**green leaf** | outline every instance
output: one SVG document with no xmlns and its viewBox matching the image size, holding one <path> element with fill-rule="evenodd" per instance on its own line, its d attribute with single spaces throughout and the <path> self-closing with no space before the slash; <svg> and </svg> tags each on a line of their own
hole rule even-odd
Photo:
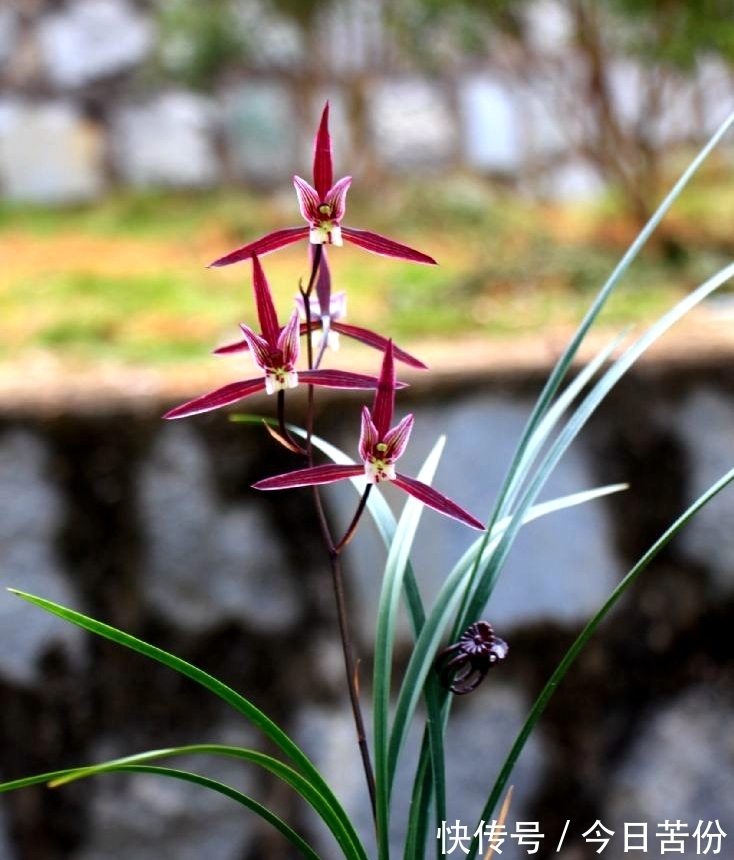
<svg viewBox="0 0 734 860">
<path fill-rule="evenodd" d="M 479 576 L 471 598 L 457 622 L 455 629 L 462 630 L 480 615 L 489 598 L 503 564 L 521 527 L 523 512 L 531 506 L 563 455 L 591 416 L 608 393 L 650 346 L 699 303 L 734 276 L 734 263 L 730 263 L 708 279 L 690 294 L 686 296 L 643 333 L 608 369 L 590 390 L 570 417 L 566 425 L 550 447 L 518 504 L 510 523 L 489 562 Z"/>
<path fill-rule="evenodd" d="M 392 782 L 388 770 L 389 714 L 392 663 L 398 607 L 410 553 L 420 519 L 425 506 L 415 498 L 409 497 L 405 505 L 390 545 L 384 573 L 377 617 L 373 680 L 374 746 L 378 833 L 379 842 L 378 856 L 386 860 L 389 855 L 388 835 L 389 827 L 389 806 Z M 418 479 L 428 484 L 432 481 L 446 440 L 441 437 L 431 451 L 418 475 Z"/>
<path fill-rule="evenodd" d="M 246 807 L 275 828 L 295 847 L 306 860 L 322 860 L 319 854 L 292 828 L 277 815 L 249 796 L 219 781 L 185 770 L 142 764 L 110 764 L 109 766 L 95 770 L 97 774 L 118 772 L 151 774 L 193 783 L 226 796 Z"/>
<path fill-rule="evenodd" d="M 503 791 L 526 742 L 548 703 L 571 666 L 590 638 L 618 601 L 650 563 L 692 518 L 702 508 L 734 480 L 734 468 L 717 481 L 690 506 L 643 555 L 620 582 L 602 606 L 583 629 L 554 671 L 536 700 L 507 757 L 479 819 L 489 820 Z M 472 845 L 468 860 L 476 855 L 477 845 L 476 840 Z"/>
<path fill-rule="evenodd" d="M 489 531 L 496 520 L 508 512 L 507 500 L 512 497 L 524 476 L 522 469 L 530 450 L 543 440 L 544 434 L 539 425 L 550 408 L 563 381 L 569 371 L 583 341 L 615 288 L 637 256 L 692 178 L 734 124 L 734 113 L 731 113 L 724 121 L 686 168 L 678 180 L 632 243 L 602 287 L 553 369 L 538 398 L 519 441 L 505 480 L 500 490 L 489 524 Z M 468 593 L 455 626 L 455 633 L 465 625 L 464 621 L 473 614 L 468 607 Z M 476 591 L 476 582 L 480 575 L 478 570 L 470 591 Z M 491 575 L 484 590 L 491 592 Z"/>
<path fill-rule="evenodd" d="M 472 576 L 475 563 L 485 564 L 502 538 L 506 529 L 512 524 L 514 518 L 507 518 L 495 525 L 487 544 L 481 537 L 469 548 L 446 578 L 430 610 L 412 653 L 398 694 L 389 754 L 390 779 L 394 779 L 398 754 L 405 740 L 405 733 L 412 719 L 419 696 L 453 613 L 459 603 L 463 591 Z M 559 511 L 623 489 L 627 486 L 619 484 L 574 494 L 534 506 L 524 516 L 523 523 L 527 523 L 549 513 Z"/>
<path fill-rule="evenodd" d="M 330 821 L 325 822 L 331 827 L 335 819 L 339 822 L 339 834 L 335 833 L 345 854 L 358 860 L 367 860 L 366 852 L 348 816 L 319 772 L 301 749 L 272 721 L 249 701 L 214 677 L 181 659 L 171 654 L 108 625 L 90 618 L 76 611 L 15 589 L 8 590 L 25 600 L 84 629 L 152 659 L 191 679 L 223 700 L 264 733 L 266 737 L 287 756 L 303 774 L 304 780 L 319 797 L 324 809 L 330 809 Z"/>
<path fill-rule="evenodd" d="M 328 826 L 347 856 L 350 845 L 349 835 L 344 829 L 341 822 L 324 798 L 305 777 L 292 768 L 269 755 L 252 749 L 216 744 L 196 744 L 149 751 L 90 766 L 68 770 L 48 780 L 50 787 L 57 787 L 79 779 L 146 764 L 156 759 L 197 754 L 214 755 L 240 759 L 255 765 L 271 773 L 295 790 L 316 812 Z"/>
<path fill-rule="evenodd" d="M 201 750 L 197 747 L 181 747 L 141 754 L 85 768 L 61 770 L 0 784 L 0 793 L 45 783 L 52 787 L 60 786 L 77 779 L 113 772 L 133 772 L 152 773 L 192 782 L 225 795 L 248 808 L 278 829 L 308 860 L 321 860 L 320 856 L 291 828 L 277 816 L 252 798 L 225 784 L 191 772 L 176 769 L 148 766 L 142 763 L 154 758 Z"/>
</svg>

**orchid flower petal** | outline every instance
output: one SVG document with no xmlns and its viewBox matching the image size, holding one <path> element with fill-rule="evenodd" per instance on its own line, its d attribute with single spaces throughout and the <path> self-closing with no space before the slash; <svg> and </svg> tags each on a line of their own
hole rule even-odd
<svg viewBox="0 0 734 860">
<path fill-rule="evenodd" d="M 302 370 L 298 376 L 303 383 L 338 389 L 373 390 L 377 387 L 377 379 L 373 376 L 334 369 Z"/>
<path fill-rule="evenodd" d="M 343 239 L 366 250 L 379 255 L 404 259 L 411 261 L 434 265 L 437 264 L 435 259 L 425 254 L 381 235 L 368 231 L 345 227 L 341 229 Z"/>
<path fill-rule="evenodd" d="M 329 117 L 329 104 L 327 100 L 323 110 L 320 123 L 315 140 L 313 166 L 313 179 L 318 196 L 323 200 L 333 183 L 333 171 L 332 152 L 328 121 Z"/>
<path fill-rule="evenodd" d="M 352 176 L 346 176 L 338 181 L 328 192 L 322 204 L 328 206 L 331 219 L 338 224 L 344 216 L 346 205 L 346 195 L 352 181 Z"/>
<path fill-rule="evenodd" d="M 363 406 L 362 410 L 361 429 L 358 448 L 360 457 L 364 464 L 372 458 L 375 447 L 379 441 L 379 433 L 373 421 L 368 407 Z"/>
<path fill-rule="evenodd" d="M 321 204 L 321 199 L 318 193 L 307 181 L 296 175 L 293 179 L 298 201 L 300 211 L 303 218 L 311 225 L 318 224 L 321 219 L 321 214 L 318 209 Z"/>
<path fill-rule="evenodd" d="M 384 352 L 388 342 L 388 338 L 366 329 L 337 321 L 339 317 L 331 313 L 331 326 L 332 330 Z M 393 344 L 393 358 L 417 369 L 427 370 L 427 365 L 401 348 Z"/>
<path fill-rule="evenodd" d="M 253 270 L 253 286 L 256 305 L 262 335 L 272 348 L 277 342 L 280 329 L 271 290 L 260 262 L 257 256 L 253 256 L 252 260 Z"/>
<path fill-rule="evenodd" d="M 454 502 L 430 486 L 416 479 L 397 473 L 393 481 L 396 486 L 422 502 L 427 506 L 443 514 L 459 521 L 473 528 L 484 531 L 485 527 L 482 523 Z"/>
<path fill-rule="evenodd" d="M 315 288 L 318 301 L 318 308 L 320 316 L 331 315 L 331 277 L 326 255 L 326 250 L 322 248 L 322 254 L 320 259 Z"/>
<path fill-rule="evenodd" d="M 264 390 L 266 381 L 262 378 L 231 383 L 172 409 L 163 416 L 166 419 L 176 419 L 206 412 L 232 404 L 246 397 Z"/>
<path fill-rule="evenodd" d="M 385 351 L 371 415 L 381 441 L 389 430 L 392 422 L 396 385 L 396 379 L 393 358 L 393 350 L 392 341 L 388 340 Z"/>
<path fill-rule="evenodd" d="M 236 353 L 249 351 L 250 346 L 247 340 L 240 340 L 240 341 L 229 343 L 217 348 L 212 351 L 212 354 L 217 355 L 227 355 Z"/>
<path fill-rule="evenodd" d="M 363 469 L 361 465 L 330 464 L 331 463 L 298 470 L 269 478 L 263 479 L 252 485 L 255 489 L 266 490 L 273 490 L 332 483 L 341 480 L 362 475 Z"/>
<path fill-rule="evenodd" d="M 288 322 L 282 330 L 277 338 L 276 344 L 278 349 L 282 352 L 284 366 L 288 368 L 294 367 L 298 360 L 300 350 L 299 337 L 299 330 L 300 330 L 298 309 L 294 309 Z"/>
<path fill-rule="evenodd" d="M 240 324 L 240 328 L 252 354 L 253 359 L 259 368 L 263 370 L 268 370 L 271 366 L 272 360 L 271 356 L 272 352 L 272 345 L 248 326 L 244 324 Z"/>
<path fill-rule="evenodd" d="M 309 228 L 302 226 L 286 228 L 272 232 L 257 240 L 231 252 L 209 264 L 209 268 L 223 267 L 251 258 L 256 255 L 261 256 L 291 244 L 308 236 Z"/>
<path fill-rule="evenodd" d="M 413 427 L 414 419 L 412 414 L 409 414 L 398 423 L 395 427 L 390 429 L 382 438 L 381 443 L 385 446 L 384 459 L 391 462 L 397 461 L 403 454 L 408 442 Z"/>
</svg>

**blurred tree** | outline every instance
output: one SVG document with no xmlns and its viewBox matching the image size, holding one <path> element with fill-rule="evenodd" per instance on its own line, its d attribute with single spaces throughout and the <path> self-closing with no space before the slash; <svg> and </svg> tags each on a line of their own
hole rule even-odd
<svg viewBox="0 0 734 860">
<path fill-rule="evenodd" d="M 481 64 L 503 78 L 510 88 L 523 90 L 550 114 L 553 127 L 565 137 L 566 144 L 620 191 L 632 214 L 641 222 L 647 219 L 659 193 L 663 155 L 676 142 L 671 109 L 685 92 L 694 116 L 703 126 L 706 94 L 700 73 L 705 62 L 720 61 L 723 68 L 734 60 L 734 8 L 729 0 L 504 0 L 394 0 L 388 14 L 403 51 L 424 68 L 435 71 L 437 44 L 450 44 L 448 51 L 465 63 Z"/>
<path fill-rule="evenodd" d="M 252 54 L 247 35 L 237 15 L 237 4 L 231 0 L 155 0 L 154 7 L 159 33 L 158 48 L 155 59 L 158 72 L 196 89 L 207 90 L 213 87 L 228 70 L 246 63 Z"/>
</svg>

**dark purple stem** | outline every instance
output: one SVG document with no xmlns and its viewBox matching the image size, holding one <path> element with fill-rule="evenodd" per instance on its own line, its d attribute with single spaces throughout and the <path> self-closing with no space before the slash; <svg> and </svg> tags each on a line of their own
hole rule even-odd
<svg viewBox="0 0 734 860">
<path fill-rule="evenodd" d="M 349 626 L 340 555 L 341 551 L 353 536 L 365 507 L 370 487 L 365 491 L 351 523 L 339 543 L 335 544 L 318 487 L 314 485 L 313 490 L 316 513 L 323 539 L 329 554 L 336 608 L 349 697 L 361 757 L 369 794 L 374 823 L 377 827 L 375 780 L 361 707 L 354 652 Z M 314 252 L 309 280 L 305 289 L 299 283 L 299 290 L 304 302 L 307 344 L 307 362 L 309 370 L 314 368 L 314 360 L 311 330 L 310 296 L 313 290 L 322 256 L 322 245 L 317 245 Z M 314 385 L 308 385 L 306 427 L 306 454 L 309 466 L 314 466 L 312 438 L 314 419 Z"/>
</svg>

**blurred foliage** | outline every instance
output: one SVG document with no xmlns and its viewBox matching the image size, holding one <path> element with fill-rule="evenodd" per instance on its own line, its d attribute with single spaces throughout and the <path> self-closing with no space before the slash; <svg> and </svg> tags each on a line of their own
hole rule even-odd
<svg viewBox="0 0 734 860">
<path fill-rule="evenodd" d="M 719 55 L 728 62 L 734 61 L 734 7 L 730 0 L 607 0 L 609 8 L 621 16 L 627 25 L 624 30 L 624 46 L 629 53 L 649 62 L 666 62 L 684 71 L 693 71 L 697 57 L 704 55 Z"/>
<path fill-rule="evenodd" d="M 48 353 L 70 365 L 101 361 L 152 367 L 187 361 L 207 363 L 212 347 L 238 338 L 238 323 L 252 318 L 251 268 L 246 263 L 221 270 L 207 270 L 207 262 L 253 236 L 286 223 L 296 214 L 296 203 L 229 192 L 199 194 L 127 194 L 113 196 L 98 205 L 61 210 L 4 204 L 0 209 L 0 240 L 8 255 L 0 279 L 1 356 L 7 360 Z M 473 177 L 455 176 L 424 182 L 394 183 L 378 205 L 357 193 L 350 200 L 350 219 L 436 255 L 438 267 L 412 265 L 366 254 L 355 247 L 336 248 L 330 256 L 335 284 L 349 292 L 349 319 L 405 342 L 484 336 L 495 338 L 550 331 L 576 322 L 634 234 L 634 227 L 612 197 L 582 207 L 541 205 L 502 193 Z M 675 226 L 685 245 L 697 251 L 672 265 L 655 245 L 632 266 L 605 315 L 608 325 L 653 318 L 675 298 L 717 269 L 733 245 L 726 228 L 734 209 L 734 189 L 722 198 L 720 178 L 715 174 L 682 199 Z M 281 315 L 286 314 L 308 265 L 305 246 L 299 243 L 263 260 Z M 247 372 L 248 362 L 237 359 L 232 373 Z"/>
<path fill-rule="evenodd" d="M 225 72 L 247 61 L 251 54 L 250 42 L 238 16 L 238 3 L 234 0 L 156 0 L 154 8 L 159 34 L 158 48 L 155 59 L 158 72 L 196 89 L 205 90 L 211 88 Z"/>
<path fill-rule="evenodd" d="M 731 0 L 560 0 L 556 5 L 575 22 L 599 20 L 604 28 L 604 42 L 618 51 L 652 62 L 668 62 L 683 70 L 692 70 L 697 57 L 718 54 L 728 61 L 734 60 L 734 7 Z M 388 5 L 386 14 L 401 36 L 405 48 L 410 50 L 416 59 L 427 59 L 431 56 L 425 32 L 453 37 L 456 43 L 473 54 L 488 50 L 491 33 L 500 33 L 526 47 L 531 36 L 527 14 L 532 0 L 396 0 Z M 577 40 L 584 35 L 576 32 Z"/>
<path fill-rule="evenodd" d="M 311 28 L 317 20 L 319 14 L 326 10 L 335 0 L 270 0 L 271 4 L 275 10 L 293 21 L 305 30 Z"/>
</svg>

